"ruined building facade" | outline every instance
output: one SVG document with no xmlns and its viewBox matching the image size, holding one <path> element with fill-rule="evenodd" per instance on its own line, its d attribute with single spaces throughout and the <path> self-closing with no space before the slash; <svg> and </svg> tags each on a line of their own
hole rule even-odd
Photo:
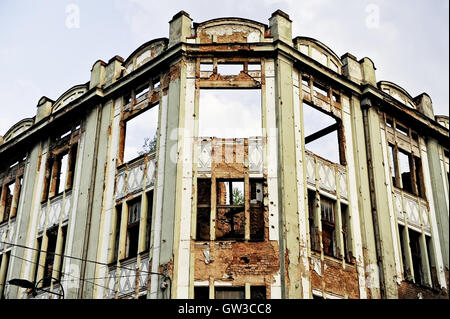
<svg viewBox="0 0 450 319">
<path fill-rule="evenodd" d="M 195 24 L 186 12 L 180 12 L 171 19 L 169 37 L 152 40 L 138 48 L 125 60 L 117 55 L 106 62 L 99 60 L 93 65 L 89 82 L 72 87 L 55 101 L 43 96 L 38 102 L 36 116 L 20 121 L 0 138 L 0 285 L 2 298 L 57 298 L 63 291 L 66 298 L 283 298 L 298 299 L 321 298 L 448 298 L 449 272 L 449 183 L 448 116 L 434 116 L 431 98 L 425 93 L 414 98 L 393 82 L 377 81 L 374 63 L 368 58 L 358 59 L 348 52 L 340 58 L 328 47 L 315 39 L 292 35 L 292 23 L 287 14 L 276 10 L 269 19 L 269 25 L 241 18 L 221 18 Z M 239 93 L 257 92 L 258 135 L 202 136 L 201 126 L 208 125 L 206 115 L 215 105 L 203 103 L 202 94 L 213 91 Z M 38 284 L 37 295 L 8 282 L 13 279 L 24 279 Z M 131 133 L 148 136 L 144 150 L 136 151 L 131 145 Z M 135 121 L 141 121 L 154 131 L 133 133 Z M 311 114 L 317 114 L 331 122 L 321 128 Z M 335 148 L 335 159 L 318 153 L 327 147 Z M 333 136 L 330 144 L 319 144 L 326 136 Z M 226 119 L 212 116 L 212 122 Z"/>
</svg>

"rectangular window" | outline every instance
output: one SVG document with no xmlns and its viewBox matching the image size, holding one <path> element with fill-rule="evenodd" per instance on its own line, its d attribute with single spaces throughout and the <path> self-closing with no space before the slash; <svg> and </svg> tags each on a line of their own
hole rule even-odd
<svg viewBox="0 0 450 319">
<path fill-rule="evenodd" d="M 115 224 L 115 228 L 113 236 L 114 240 L 114 246 L 113 257 L 111 262 L 113 263 L 117 261 L 119 256 L 120 233 L 121 225 L 122 205 L 123 204 L 120 204 L 115 207 L 116 220 Z"/>
<path fill-rule="evenodd" d="M 125 121 L 124 122 L 124 141 L 122 146 L 123 158 L 122 163 L 128 162 L 138 157 L 147 153 L 150 153 L 156 150 L 158 115 L 158 111 L 159 107 L 156 105 L 151 108 L 146 110 L 138 115 Z"/>
<path fill-rule="evenodd" d="M 351 258 L 352 254 L 351 249 L 352 245 L 351 238 L 350 223 L 349 214 L 347 205 L 341 203 L 341 218 L 342 224 L 341 229 L 343 236 L 343 245 L 344 245 L 343 249 L 343 253 L 344 257 L 347 262 L 351 262 Z"/>
<path fill-rule="evenodd" d="M 60 194 L 64 192 L 66 188 L 67 176 L 69 157 L 69 153 L 64 153 L 66 154 L 62 154 L 59 158 L 59 164 L 58 166 L 59 170 L 57 178 L 57 194 Z"/>
<path fill-rule="evenodd" d="M 131 258 L 136 257 L 138 252 L 139 230 L 140 219 L 141 209 L 141 202 L 140 198 L 136 198 L 138 199 L 133 200 L 128 203 L 128 217 L 127 230 L 126 253 L 125 258 Z"/>
<path fill-rule="evenodd" d="M 227 64 L 219 63 L 217 66 L 217 73 L 218 73 L 222 75 L 238 75 L 242 70 L 243 72 L 243 64 Z"/>
<path fill-rule="evenodd" d="M 315 199 L 315 193 L 312 191 L 308 191 L 308 200 L 309 222 L 310 238 L 311 246 L 311 250 L 320 252 L 320 239 L 317 227 L 315 223 L 315 210 L 316 206 Z"/>
<path fill-rule="evenodd" d="M 197 179 L 197 213 L 196 236 L 196 240 L 210 240 L 210 223 L 211 201 L 211 179 Z"/>
<path fill-rule="evenodd" d="M 398 225 L 399 237 L 400 242 L 402 259 L 403 269 L 404 274 L 405 278 L 408 278 L 408 264 L 406 258 L 406 251 L 407 245 L 405 241 L 405 227 L 401 225 Z"/>
<path fill-rule="evenodd" d="M 305 141 L 305 148 L 317 155 L 335 163 L 339 163 L 343 164 L 344 161 L 343 154 L 340 149 L 340 141 L 338 132 L 342 129 L 341 121 L 338 119 L 312 106 L 307 103 L 303 102 L 304 133 Z"/>
<path fill-rule="evenodd" d="M 47 231 L 47 246 L 45 262 L 42 284 L 43 287 L 49 287 L 51 283 L 51 279 L 53 272 L 55 256 L 57 240 L 58 233 L 56 227 L 52 229 Z"/>
<path fill-rule="evenodd" d="M 402 181 L 403 189 L 404 190 L 408 192 L 413 193 L 412 180 L 412 176 L 410 164 L 410 158 L 408 154 L 402 151 L 398 151 L 399 162 L 399 166 L 400 176 Z"/>
<path fill-rule="evenodd" d="M 245 288 L 243 287 L 215 287 L 215 299 L 244 299 L 245 297 Z"/>
<path fill-rule="evenodd" d="M 255 180 L 251 179 L 250 182 L 250 239 L 256 241 L 264 241 L 264 210 L 263 197 L 264 199 L 263 190 L 263 184 L 262 180 Z"/>
<path fill-rule="evenodd" d="M 148 251 L 150 248 L 151 236 L 151 232 L 153 203 L 153 189 L 146 194 L 147 198 L 148 209 L 147 210 L 147 217 L 146 234 L 145 247 L 145 251 Z"/>
<path fill-rule="evenodd" d="M 266 299 L 266 286 L 251 286 L 250 289 L 251 299 Z"/>
<path fill-rule="evenodd" d="M 194 287 L 194 299 L 198 299 L 203 300 L 209 299 L 209 287 L 207 286 L 196 286 L 198 287 Z"/>
<path fill-rule="evenodd" d="M 335 227 L 335 221 L 334 202 L 331 201 L 322 197 L 321 198 L 321 208 L 322 230 L 322 241 L 324 254 L 331 256 L 336 257 L 336 250 Z"/>
<path fill-rule="evenodd" d="M 8 252 L 1 254 L 0 255 L 0 268 L 2 265 L 2 263 L 5 263 L 5 274 L 9 273 L 8 272 L 10 257 L 10 253 L 8 250 Z M 1 282 L 0 283 L 0 299 L 5 299 L 5 290 L 6 282 Z M 6 275 L 5 277 L 5 281 L 6 281 Z"/>
<path fill-rule="evenodd" d="M 423 263 L 421 254 L 420 241 L 420 234 L 410 229 L 409 232 L 409 236 L 411 252 L 414 274 L 414 278 L 415 282 L 422 285 L 425 284 L 424 280 L 423 267 Z"/>
<path fill-rule="evenodd" d="M 201 89 L 199 100 L 199 137 L 234 138 L 240 138 L 257 137 L 262 136 L 261 90 L 259 89 Z"/>
<path fill-rule="evenodd" d="M 245 234 L 245 219 L 244 186 L 244 181 L 224 180 L 217 180 L 216 185 L 217 206 L 216 221 L 216 239 L 243 239 Z"/>
<path fill-rule="evenodd" d="M 395 163 L 396 161 L 395 148 L 393 145 L 389 145 L 389 162 L 392 180 L 392 184 L 395 186 L 398 186 L 396 179 L 396 167 Z"/>
</svg>

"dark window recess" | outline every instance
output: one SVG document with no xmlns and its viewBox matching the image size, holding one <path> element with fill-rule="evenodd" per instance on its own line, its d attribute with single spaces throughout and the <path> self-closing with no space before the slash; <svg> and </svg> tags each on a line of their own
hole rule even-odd
<svg viewBox="0 0 450 319">
<path fill-rule="evenodd" d="M 425 192 L 423 184 L 422 165 L 421 159 L 417 157 L 414 156 L 414 160 L 415 174 L 417 191 L 417 195 L 423 198 L 425 198 Z"/>
<path fill-rule="evenodd" d="M 250 239 L 257 241 L 264 241 L 264 221 L 263 186 L 263 182 L 260 180 L 250 180 Z"/>
<path fill-rule="evenodd" d="M 58 265 L 59 271 L 57 275 L 59 281 L 60 280 L 61 280 L 63 266 L 64 264 L 64 259 L 65 249 L 67 234 L 67 225 L 66 225 L 61 228 L 62 240 L 62 246 L 60 264 Z"/>
<path fill-rule="evenodd" d="M 197 179 L 197 213 L 196 236 L 196 240 L 210 240 L 210 217 L 211 203 L 211 180 L 207 179 Z"/>
<path fill-rule="evenodd" d="M 401 225 L 398 225 L 399 237 L 401 249 L 402 260 L 404 276 L 405 276 L 405 279 L 408 278 L 409 274 L 407 265 L 405 249 L 406 249 L 404 239 L 405 241 L 404 230 L 405 232 L 405 227 Z"/>
<path fill-rule="evenodd" d="M 343 249 L 343 253 L 344 257 L 347 262 L 351 262 L 351 256 L 352 254 L 351 249 L 350 232 L 348 216 L 348 206 L 343 204 L 341 204 L 341 219 L 342 223 L 343 245 L 344 245 Z"/>
<path fill-rule="evenodd" d="M 398 154 L 400 167 L 400 174 L 402 182 L 403 187 L 403 191 L 404 190 L 408 192 L 413 193 L 412 178 L 411 168 L 410 163 L 410 159 L 408 154 L 401 151 L 398 152 Z"/>
<path fill-rule="evenodd" d="M 308 191 L 308 200 L 309 222 L 310 238 L 311 246 L 311 250 L 316 251 L 320 251 L 319 238 L 320 240 L 318 230 L 315 224 L 315 193 L 311 191 Z"/>
<path fill-rule="evenodd" d="M 433 245 L 431 237 L 427 236 L 425 236 L 426 237 L 427 253 L 428 253 L 429 267 L 431 275 L 432 286 L 435 287 L 439 287 L 439 283 L 438 278 L 434 255 L 433 252 Z"/>
<path fill-rule="evenodd" d="M 48 242 L 47 246 L 46 255 L 42 285 L 44 287 L 49 287 L 51 283 L 51 279 L 53 271 L 54 266 L 55 254 L 57 240 L 57 236 L 58 232 L 57 228 L 52 229 L 47 231 Z"/>
<path fill-rule="evenodd" d="M 194 299 L 198 299 L 202 300 L 209 299 L 209 287 L 207 286 L 201 286 L 197 287 L 194 287 Z"/>
<path fill-rule="evenodd" d="M 414 274 L 415 283 L 423 285 L 424 283 L 424 277 L 422 265 L 422 261 L 420 245 L 420 234 L 414 231 L 410 230 L 409 231 L 409 235 L 411 252 Z"/>
<path fill-rule="evenodd" d="M 148 206 L 147 215 L 146 234 L 145 249 L 147 252 L 150 248 L 151 232 L 152 218 L 153 202 L 153 198 L 154 194 L 152 189 L 151 191 L 147 193 L 147 200 Z"/>
<path fill-rule="evenodd" d="M 2 254 L 0 254 L 0 266 L 2 263 L 4 257 L 4 261 L 6 264 L 5 273 L 9 272 L 8 271 L 10 256 L 10 251 L 7 252 Z M 5 292 L 4 287 L 5 289 L 6 284 L 1 284 L 0 287 L 0 299 L 5 299 Z"/>
<path fill-rule="evenodd" d="M 36 268 L 35 266 L 34 278 L 33 282 L 37 283 L 37 277 L 39 270 L 40 266 L 41 268 L 40 261 L 41 252 L 42 244 L 42 237 L 38 237 L 40 238 L 37 238 L 37 250 L 35 262 Z"/>
<path fill-rule="evenodd" d="M 216 184 L 217 207 L 216 212 L 216 239 L 243 239 L 245 234 L 245 219 L 244 196 L 244 181 L 231 181 L 233 180 L 221 181 L 218 180 Z"/>
<path fill-rule="evenodd" d="M 244 287 L 215 287 L 215 299 L 244 299 L 245 297 L 245 291 Z"/>
<path fill-rule="evenodd" d="M 126 254 L 125 258 L 132 258 L 137 256 L 138 249 L 139 233 L 139 228 L 141 209 L 141 203 L 140 198 L 128 202 L 128 213 L 127 236 L 127 245 Z"/>
<path fill-rule="evenodd" d="M 116 219 L 115 231 L 114 246 L 114 254 L 112 262 L 116 262 L 118 259 L 119 248 L 120 238 L 121 218 L 122 205 L 120 204 L 115 207 Z"/>
<path fill-rule="evenodd" d="M 322 229 L 322 236 L 323 250 L 325 255 L 336 257 L 336 251 L 335 228 L 334 207 L 334 203 L 322 197 L 321 200 L 321 207 Z"/>
<path fill-rule="evenodd" d="M 266 299 L 266 286 L 251 286 L 250 289 L 251 299 Z"/>
</svg>

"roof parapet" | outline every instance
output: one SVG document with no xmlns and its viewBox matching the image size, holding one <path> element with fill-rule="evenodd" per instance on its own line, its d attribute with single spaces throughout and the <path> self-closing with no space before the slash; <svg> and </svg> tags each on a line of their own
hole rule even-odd
<svg viewBox="0 0 450 319">
<path fill-rule="evenodd" d="M 359 84 L 370 84 L 376 87 L 376 76 L 375 72 L 376 68 L 373 62 L 370 58 L 365 57 L 358 61 L 356 57 L 350 53 L 346 53 L 340 58 L 343 64 L 342 71 L 343 69 L 343 74 L 351 80 Z"/>
<path fill-rule="evenodd" d="M 178 43 L 187 41 L 186 39 L 191 36 L 191 28 L 192 20 L 189 15 L 189 14 L 184 11 L 181 11 L 174 15 L 172 19 L 169 23 L 170 27 L 169 28 L 169 42 L 168 46 L 169 48 L 173 46 Z"/>
</svg>

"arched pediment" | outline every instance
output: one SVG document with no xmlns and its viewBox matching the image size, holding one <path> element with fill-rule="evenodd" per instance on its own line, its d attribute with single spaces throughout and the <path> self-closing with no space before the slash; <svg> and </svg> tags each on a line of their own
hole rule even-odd
<svg viewBox="0 0 450 319">
<path fill-rule="evenodd" d="M 157 38 L 159 39 L 154 39 L 145 43 L 138 48 L 123 62 L 123 66 L 125 70 L 125 75 L 130 73 L 152 59 L 159 55 L 166 50 L 168 42 L 168 38 Z"/>
<path fill-rule="evenodd" d="M 378 88 L 409 107 L 415 109 L 417 109 L 417 107 L 415 103 L 414 104 L 414 100 L 408 92 L 397 84 L 387 81 L 379 81 L 378 84 Z"/>
<path fill-rule="evenodd" d="M 82 95 L 88 90 L 88 86 L 85 84 L 80 84 L 82 85 L 77 85 L 71 88 L 62 94 L 56 101 L 53 105 L 52 109 L 52 113 L 56 112 L 57 111 L 72 101 L 76 99 Z"/>
<path fill-rule="evenodd" d="M 34 119 L 32 118 L 25 118 L 13 125 L 6 133 L 3 138 L 3 143 L 4 143 L 12 139 L 28 129 L 29 128 L 34 124 Z"/>
<path fill-rule="evenodd" d="M 342 67 L 342 63 L 338 56 L 327 46 L 321 42 L 312 38 L 306 37 L 296 37 L 294 40 L 294 47 L 302 53 L 310 57 L 323 65 L 340 74 Z"/>
<path fill-rule="evenodd" d="M 264 42 L 264 39 L 269 26 L 252 20 L 239 18 L 220 18 L 206 21 L 198 24 L 194 24 L 195 32 L 195 43 L 243 43 Z"/>
</svg>

